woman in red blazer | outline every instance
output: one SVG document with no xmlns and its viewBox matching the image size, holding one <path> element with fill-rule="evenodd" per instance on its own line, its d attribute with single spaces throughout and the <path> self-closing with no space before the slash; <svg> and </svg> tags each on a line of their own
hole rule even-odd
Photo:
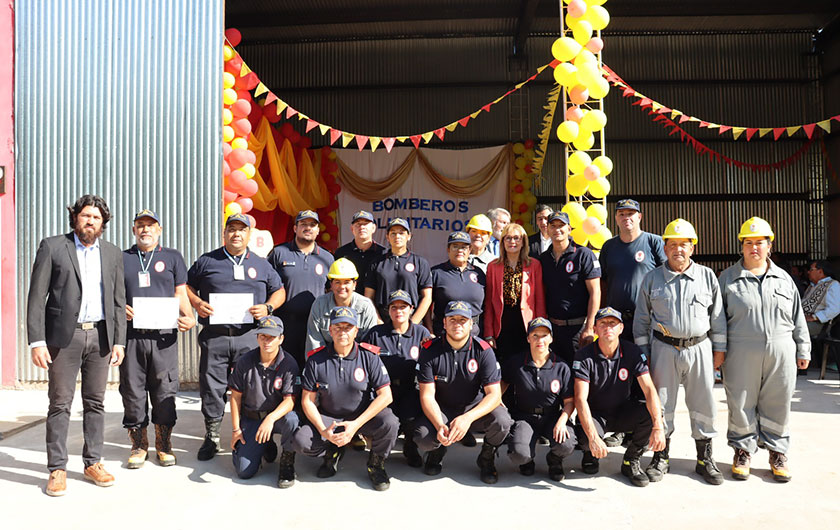
<svg viewBox="0 0 840 530">
<path fill-rule="evenodd" d="M 545 317 L 545 305 L 541 266 L 538 260 L 529 257 L 528 238 L 522 225 L 511 223 L 502 232 L 502 245 L 500 245 L 500 257 L 488 265 L 486 279 L 486 291 L 484 305 L 484 337 L 495 348 L 497 359 L 500 361 L 527 348 L 526 335 L 527 324 L 535 317 Z"/>
</svg>

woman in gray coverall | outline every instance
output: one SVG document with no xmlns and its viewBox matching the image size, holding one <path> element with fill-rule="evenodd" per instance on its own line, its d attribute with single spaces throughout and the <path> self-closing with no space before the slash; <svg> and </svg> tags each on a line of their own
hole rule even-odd
<svg viewBox="0 0 840 530">
<path fill-rule="evenodd" d="M 791 401 L 795 390 L 797 368 L 807 368 L 810 358 L 810 340 L 798 290 L 791 277 L 769 259 L 774 235 L 770 225 L 761 218 L 752 217 L 743 224 L 738 236 L 742 244 L 743 258 L 722 273 L 719 280 L 727 317 L 728 350 L 722 370 L 729 411 L 727 441 L 735 450 L 732 471 L 733 478 L 744 481 L 749 477 L 751 453 L 756 453 L 759 437 L 769 451 L 773 478 L 782 483 L 791 479 L 786 456 L 789 446 L 789 421 Z"/>
</svg>

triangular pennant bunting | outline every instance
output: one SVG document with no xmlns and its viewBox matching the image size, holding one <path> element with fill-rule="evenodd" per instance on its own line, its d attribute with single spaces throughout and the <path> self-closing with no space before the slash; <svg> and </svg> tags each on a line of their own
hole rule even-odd
<svg viewBox="0 0 840 530">
<path fill-rule="evenodd" d="M 774 138 L 774 140 L 778 140 L 785 131 L 785 127 L 780 127 L 778 128 L 773 128 Z"/>
<path fill-rule="evenodd" d="M 372 152 L 376 152 L 375 151 L 379 145 L 382 139 L 379 137 L 375 136 L 371 136 L 369 140 L 370 140 L 370 147 Z"/>
<path fill-rule="evenodd" d="M 458 125 L 458 122 L 453 122 L 445 127 L 446 130 L 450 132 L 454 132 Z"/>
<path fill-rule="evenodd" d="M 356 134 L 355 137 L 359 152 L 360 151 L 362 151 L 367 143 L 369 138 L 368 136 L 360 135 Z"/>
<path fill-rule="evenodd" d="M 320 124 L 318 125 L 321 135 L 325 135 L 330 129 L 330 125 Z"/>
<path fill-rule="evenodd" d="M 397 138 L 391 137 L 384 137 L 386 138 L 382 138 L 382 142 L 385 147 L 387 152 L 390 153 L 395 143 L 396 139 Z"/>
<path fill-rule="evenodd" d="M 827 119 L 816 123 L 817 127 L 818 126 L 825 131 L 825 132 L 830 133 L 830 123 L 831 119 Z"/>
<path fill-rule="evenodd" d="M 733 127 L 732 130 L 733 138 L 736 140 L 745 132 L 746 128 L 742 127 Z"/>
<path fill-rule="evenodd" d="M 289 105 L 286 109 L 286 119 L 289 119 L 296 114 L 297 114 L 298 111 L 294 109 L 290 106 Z"/>
<path fill-rule="evenodd" d="M 254 95 L 254 97 L 258 97 L 263 94 L 268 92 L 269 91 L 267 86 L 266 86 L 261 82 L 259 82 L 256 88 Z"/>
<path fill-rule="evenodd" d="M 750 141 L 754 135 L 758 132 L 758 128 L 747 128 L 746 131 L 746 135 L 747 141 Z"/>
<path fill-rule="evenodd" d="M 434 134 L 442 141 L 444 140 L 445 130 L 444 128 L 439 128 L 434 131 Z"/>
<path fill-rule="evenodd" d="M 416 149 L 420 147 L 419 146 L 421 140 L 421 136 L 419 135 L 413 135 L 409 137 L 412 143 Z"/>
<path fill-rule="evenodd" d="M 421 136 L 424 142 L 424 144 L 428 144 L 429 142 L 432 138 L 434 134 L 433 130 L 428 132 L 424 133 Z"/>
<path fill-rule="evenodd" d="M 346 148 L 349 144 L 354 138 L 356 136 L 352 133 L 344 132 L 341 133 L 342 143 L 342 147 Z"/>
<path fill-rule="evenodd" d="M 809 139 L 812 137 L 814 129 L 815 129 L 816 123 L 810 123 L 812 124 L 807 124 L 802 126 L 802 127 L 806 134 Z"/>
<path fill-rule="evenodd" d="M 801 127 L 802 126 L 792 126 L 790 127 L 786 127 L 786 130 L 789 137 L 796 133 Z"/>
<path fill-rule="evenodd" d="M 342 132 L 338 130 L 330 128 L 330 145 L 334 144 L 342 135 Z"/>
</svg>

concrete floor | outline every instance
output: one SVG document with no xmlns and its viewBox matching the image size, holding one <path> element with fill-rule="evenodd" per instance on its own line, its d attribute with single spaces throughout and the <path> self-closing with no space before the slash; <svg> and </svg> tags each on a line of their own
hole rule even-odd
<svg viewBox="0 0 840 530">
<path fill-rule="evenodd" d="M 773 482 L 764 450 L 753 457 L 753 475 L 744 483 L 731 480 L 728 472 L 732 454 L 721 436 L 715 442 L 715 453 L 728 480 L 721 486 L 709 486 L 694 474 L 694 444 L 690 438 L 687 412 L 682 405 L 677 412 L 677 430 L 671 444 L 671 472 L 663 481 L 642 489 L 631 486 L 619 472 L 622 449 L 617 447 L 601 464 L 601 473 L 593 477 L 579 472 L 580 452 L 566 461 L 567 479 L 560 484 L 547 481 L 543 446 L 538 449 L 537 475 L 523 478 L 504 455 L 498 462 L 500 482 L 492 487 L 480 482 L 475 462 L 478 450 L 457 446 L 447 455 L 442 476 L 431 478 L 406 465 L 400 453 L 401 441 L 386 466 L 393 480 L 389 492 L 372 491 L 365 472 L 366 455 L 349 451 L 334 479 L 320 480 L 314 476 L 320 460 L 297 457 L 298 484 L 287 490 L 276 489 L 276 464 L 268 464 L 250 481 L 234 479 L 229 450 L 209 462 L 198 462 L 194 457 L 204 431 L 196 393 L 182 393 L 178 400 L 179 421 L 173 439 L 179 465 L 164 469 L 151 460 L 140 470 L 127 470 L 123 463 L 130 447 L 122 424 L 120 394 L 108 391 L 104 464 L 117 479 L 113 488 L 99 488 L 82 479 L 80 398 L 76 396 L 69 437 L 68 491 L 64 498 L 48 498 L 43 492 L 47 477 L 43 419 L 47 402 L 44 390 L 0 391 L 0 499 L 0 523 L 6 528 L 136 528 L 154 526 L 169 528 L 247 528 L 253 525 L 292 528 L 419 528 L 468 526 L 473 528 L 594 527 L 624 528 L 668 525 L 672 528 L 836 528 L 840 517 L 840 460 L 836 451 L 840 432 L 840 387 L 835 372 L 826 382 L 800 378 L 793 405 L 791 467 L 794 478 L 788 485 Z M 716 426 L 725 433 L 726 411 L 723 389 L 718 385 L 715 390 L 719 405 Z M 229 444 L 229 422 L 223 428 L 223 445 Z"/>
</svg>

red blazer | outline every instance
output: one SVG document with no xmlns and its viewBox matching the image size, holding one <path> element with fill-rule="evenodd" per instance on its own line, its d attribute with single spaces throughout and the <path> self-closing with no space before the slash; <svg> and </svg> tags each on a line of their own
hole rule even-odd
<svg viewBox="0 0 840 530">
<path fill-rule="evenodd" d="M 504 265 L 494 260 L 487 266 L 486 281 L 486 289 L 484 305 L 484 324 L 483 337 L 498 338 L 501 328 L 502 313 L 504 308 L 503 291 L 503 285 Z M 521 303 L 521 310 L 524 324 L 527 329 L 528 322 L 537 317 L 545 317 L 546 313 L 541 264 L 537 259 L 532 258 L 529 265 L 523 268 Z"/>
</svg>

